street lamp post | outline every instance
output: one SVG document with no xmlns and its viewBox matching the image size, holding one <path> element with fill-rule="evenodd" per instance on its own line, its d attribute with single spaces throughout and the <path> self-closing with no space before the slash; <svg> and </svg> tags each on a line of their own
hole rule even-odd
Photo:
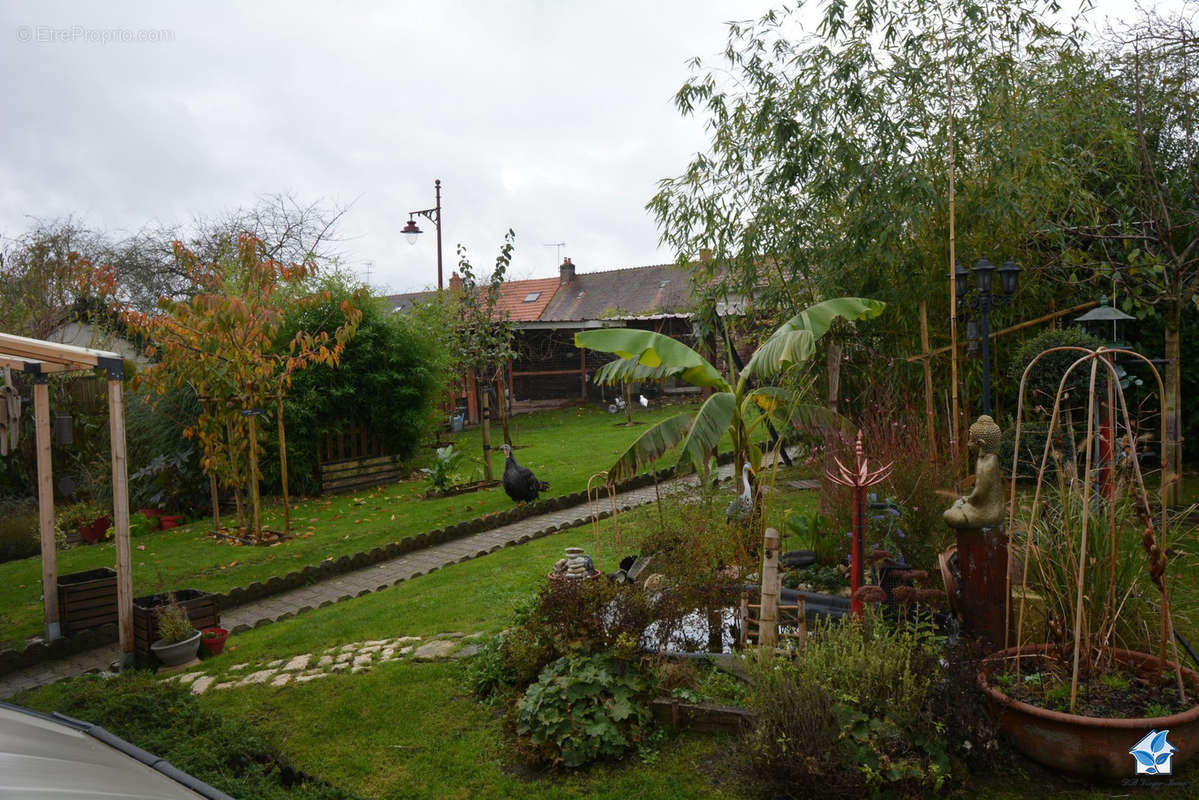
<svg viewBox="0 0 1199 800">
<path fill-rule="evenodd" d="M 443 288 L 442 247 L 442 240 L 441 184 L 439 178 L 435 183 L 435 194 L 436 200 L 435 207 L 429 209 L 409 211 L 409 220 L 401 232 L 405 235 L 409 243 L 415 245 L 418 235 L 422 233 L 421 229 L 415 224 L 414 217 L 418 215 L 430 220 L 435 225 L 437 240 L 437 285 L 439 290 Z"/>
<path fill-rule="evenodd" d="M 977 292 L 971 293 L 968 284 L 968 271 L 959 263 L 955 265 L 955 282 L 958 306 L 968 306 L 978 314 L 981 325 L 980 333 L 983 363 L 982 374 L 982 414 L 992 415 L 991 381 L 990 316 L 992 309 L 1010 303 L 1018 287 L 1018 278 L 1021 268 L 1009 258 L 998 270 L 983 256 L 973 268 Z M 1002 294 L 996 295 L 991 292 L 992 275 L 996 270 L 1000 274 Z"/>
</svg>

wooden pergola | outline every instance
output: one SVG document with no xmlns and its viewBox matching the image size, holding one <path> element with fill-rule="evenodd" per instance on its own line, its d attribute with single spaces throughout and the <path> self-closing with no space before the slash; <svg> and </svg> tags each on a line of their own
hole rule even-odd
<svg viewBox="0 0 1199 800">
<path fill-rule="evenodd" d="M 55 343 L 42 340 L 0 333 L 0 365 L 33 375 L 36 437 L 37 475 L 45 629 L 46 640 L 60 639 L 61 633 L 57 589 L 57 563 L 51 453 L 49 392 L 49 375 L 68 371 L 103 369 L 107 374 L 113 496 L 113 516 L 115 528 L 119 639 L 122 668 L 133 663 L 133 612 L 127 466 L 122 357 L 115 353 Z"/>
</svg>

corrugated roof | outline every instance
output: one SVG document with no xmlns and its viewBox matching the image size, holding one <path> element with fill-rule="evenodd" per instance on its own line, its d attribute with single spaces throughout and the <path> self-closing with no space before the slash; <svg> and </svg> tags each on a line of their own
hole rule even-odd
<svg viewBox="0 0 1199 800">
<path fill-rule="evenodd" d="M 570 321 L 604 319 L 624 319 L 666 314 L 684 314 L 689 312 L 692 300 L 690 273 L 673 264 L 664 264 L 589 273 L 577 274 L 571 282 L 560 286 L 554 298 L 540 318 L 543 321 Z"/>
</svg>

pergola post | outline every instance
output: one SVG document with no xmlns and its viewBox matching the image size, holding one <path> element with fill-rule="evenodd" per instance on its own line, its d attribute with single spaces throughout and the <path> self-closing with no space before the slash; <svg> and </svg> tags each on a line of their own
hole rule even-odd
<svg viewBox="0 0 1199 800">
<path fill-rule="evenodd" d="M 113 486 L 113 510 L 116 547 L 119 644 L 122 669 L 133 666 L 134 660 L 133 610 L 130 536 L 129 523 L 128 482 L 122 371 L 109 368 L 108 373 L 108 394 Z"/>
<path fill-rule="evenodd" d="M 35 432 L 39 518 L 42 570 L 42 586 L 44 606 L 45 637 L 47 641 L 58 639 L 61 634 L 57 587 L 57 547 L 55 533 L 55 521 L 49 413 L 49 388 L 47 375 L 38 373 L 34 379 Z"/>
<path fill-rule="evenodd" d="M 113 478 L 113 512 L 116 533 L 119 635 L 122 667 L 133 665 L 133 649 L 131 553 L 129 537 L 128 485 L 123 390 L 123 360 L 117 353 L 61 344 L 0 332 L 0 366 L 19 369 L 34 376 L 34 390 L 40 534 L 41 544 L 43 599 L 47 640 L 61 637 L 57 584 L 57 557 L 54 522 L 48 374 L 100 368 L 107 371 Z"/>
</svg>

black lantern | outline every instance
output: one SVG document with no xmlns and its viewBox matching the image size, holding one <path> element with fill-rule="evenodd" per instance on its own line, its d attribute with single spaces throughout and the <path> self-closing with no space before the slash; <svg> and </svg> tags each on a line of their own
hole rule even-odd
<svg viewBox="0 0 1199 800">
<path fill-rule="evenodd" d="M 998 271 L 1000 276 L 1001 289 L 1005 297 L 1010 297 L 1015 294 L 1018 284 L 1019 274 L 1022 270 L 1013 260 L 1009 258 Z"/>
<path fill-rule="evenodd" d="M 992 275 L 995 269 L 994 265 L 989 262 L 985 257 L 981 257 L 973 268 L 976 280 L 976 286 L 978 291 L 983 294 L 989 294 L 991 289 L 991 283 Z"/>
<path fill-rule="evenodd" d="M 964 300 L 969 289 L 967 282 L 968 272 L 959 262 L 955 261 L 955 267 L 954 271 L 955 277 L 955 290 L 958 303 Z"/>
</svg>

